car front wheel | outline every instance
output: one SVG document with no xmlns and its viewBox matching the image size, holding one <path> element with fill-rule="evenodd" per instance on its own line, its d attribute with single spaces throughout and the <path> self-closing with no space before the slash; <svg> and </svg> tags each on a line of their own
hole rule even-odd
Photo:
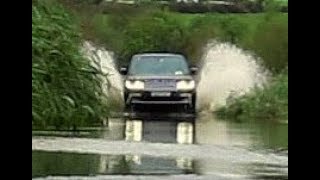
<svg viewBox="0 0 320 180">
<path fill-rule="evenodd" d="M 187 113 L 195 113 L 196 111 L 196 95 L 195 92 L 192 96 L 192 100 L 191 105 L 186 105 L 185 110 L 186 108 Z"/>
</svg>

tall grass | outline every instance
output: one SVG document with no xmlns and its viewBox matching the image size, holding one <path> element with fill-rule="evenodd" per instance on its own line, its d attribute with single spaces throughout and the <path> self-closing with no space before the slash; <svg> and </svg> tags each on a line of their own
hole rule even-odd
<svg viewBox="0 0 320 180">
<path fill-rule="evenodd" d="M 107 112 L 103 94 L 100 87 L 100 82 L 96 76 L 99 72 L 90 65 L 88 60 L 83 57 L 79 50 L 82 41 L 78 26 L 74 23 L 74 19 L 67 13 L 63 7 L 55 3 L 43 1 L 36 1 L 32 6 L 32 123 L 34 127 L 40 127 L 44 128 L 50 125 L 54 125 L 58 128 L 71 127 L 76 128 L 77 126 L 89 124 L 98 121 L 105 116 Z"/>
</svg>

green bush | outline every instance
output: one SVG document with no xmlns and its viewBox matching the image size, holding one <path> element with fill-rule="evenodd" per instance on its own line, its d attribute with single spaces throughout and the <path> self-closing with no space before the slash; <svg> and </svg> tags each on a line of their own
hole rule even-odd
<svg viewBox="0 0 320 180">
<path fill-rule="evenodd" d="M 106 109 L 100 87 L 100 82 L 96 76 L 99 72 L 89 65 L 89 61 L 83 57 L 79 50 L 82 42 L 79 30 L 72 17 L 67 13 L 63 7 L 52 2 L 49 6 L 45 1 L 39 1 L 32 4 L 32 125 L 40 127 L 45 127 L 52 124 L 58 128 L 69 127 L 75 128 L 76 126 L 88 124 L 95 122 L 106 115 Z"/>
<path fill-rule="evenodd" d="M 226 106 L 218 110 L 218 115 L 222 118 L 234 119 L 239 121 L 258 120 L 288 120 L 288 75 L 287 71 L 285 71 L 276 76 L 270 84 L 263 88 L 258 88 L 250 93 L 238 98 L 234 101 Z"/>
<path fill-rule="evenodd" d="M 141 16 L 129 22 L 124 33 L 124 38 L 126 42 L 123 45 L 119 53 L 120 55 L 120 59 L 124 61 L 129 59 L 133 54 L 146 51 L 180 51 L 185 40 L 184 37 L 184 28 L 173 18 L 163 13 L 154 13 L 149 16 L 145 17 Z"/>
</svg>

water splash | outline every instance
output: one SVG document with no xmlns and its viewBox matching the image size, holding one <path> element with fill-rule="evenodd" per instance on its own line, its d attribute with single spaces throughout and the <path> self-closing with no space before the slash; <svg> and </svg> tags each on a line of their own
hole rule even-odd
<svg viewBox="0 0 320 180">
<path fill-rule="evenodd" d="M 269 75 L 269 73 L 259 65 L 257 59 L 249 52 L 247 52 L 230 43 L 223 43 L 215 41 L 209 43 L 205 48 L 201 63 L 201 70 L 199 74 L 198 95 L 197 106 L 199 110 L 206 110 L 213 111 L 218 107 L 226 104 L 227 99 L 232 95 L 233 97 L 245 94 L 251 89 L 256 86 L 260 86 L 267 82 Z M 114 99 L 122 100 L 122 95 L 123 89 L 122 78 L 117 69 L 114 60 L 112 52 L 86 41 L 83 46 L 83 53 L 91 60 L 93 65 L 104 73 L 108 74 L 107 78 L 103 78 L 103 91 Z"/>
<path fill-rule="evenodd" d="M 198 109 L 203 110 L 205 109 L 213 112 L 217 107 L 225 105 L 227 100 L 230 95 L 235 96 L 240 96 L 249 91 L 256 86 L 260 86 L 267 82 L 269 73 L 259 65 L 256 58 L 250 53 L 245 51 L 230 43 L 221 43 L 214 41 L 205 46 L 205 52 L 202 59 L 201 70 L 199 74 L 200 78 L 197 91 L 198 91 Z"/>
<path fill-rule="evenodd" d="M 122 82 L 122 78 L 117 69 L 114 61 L 113 54 L 112 52 L 105 49 L 101 47 L 97 46 L 92 43 L 88 41 L 85 41 L 82 48 L 83 52 L 88 59 L 91 60 L 91 65 L 100 70 L 103 74 L 107 75 L 102 78 L 102 89 L 104 93 L 110 97 L 115 98 L 122 98 L 123 87 Z"/>
</svg>

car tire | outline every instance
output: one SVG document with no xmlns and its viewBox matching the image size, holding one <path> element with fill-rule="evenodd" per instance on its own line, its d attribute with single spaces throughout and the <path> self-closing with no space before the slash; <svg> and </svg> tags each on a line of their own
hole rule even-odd
<svg viewBox="0 0 320 180">
<path fill-rule="evenodd" d="M 188 106 L 188 112 L 191 113 L 195 113 L 196 111 L 196 93 L 195 93 L 193 94 L 192 95 L 192 106 Z"/>
<path fill-rule="evenodd" d="M 195 108 L 196 104 L 196 94 L 194 93 L 192 94 L 191 105 L 190 104 L 188 105 L 183 105 L 183 110 L 185 113 L 189 113 L 194 114 L 196 111 L 196 106 Z"/>
<path fill-rule="evenodd" d="M 131 105 L 126 103 L 128 98 L 128 94 L 126 91 L 124 94 L 124 111 L 127 112 L 131 111 Z"/>
</svg>

